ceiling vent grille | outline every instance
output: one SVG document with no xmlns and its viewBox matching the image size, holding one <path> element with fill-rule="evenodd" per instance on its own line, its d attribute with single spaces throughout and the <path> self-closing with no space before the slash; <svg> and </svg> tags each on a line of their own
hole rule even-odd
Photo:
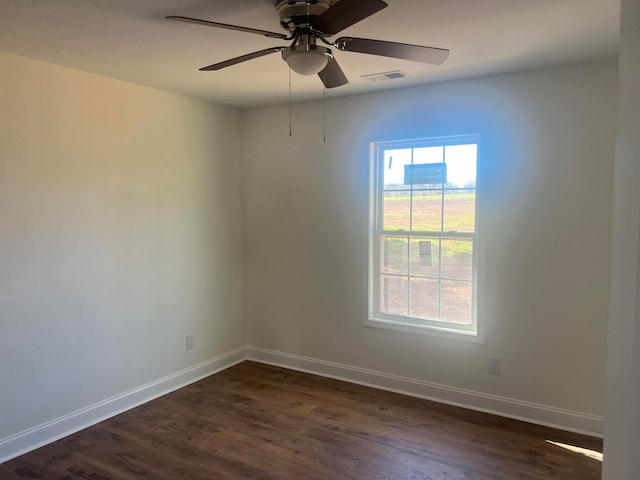
<svg viewBox="0 0 640 480">
<path fill-rule="evenodd" d="M 376 82 L 392 80 L 408 77 L 407 73 L 397 70 L 393 71 L 366 75 L 361 76 L 361 78 L 368 80 L 372 82 Z"/>
</svg>

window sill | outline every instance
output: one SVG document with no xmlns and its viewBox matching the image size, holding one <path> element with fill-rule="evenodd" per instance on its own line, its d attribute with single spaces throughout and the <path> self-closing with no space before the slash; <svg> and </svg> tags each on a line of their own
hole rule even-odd
<svg viewBox="0 0 640 480">
<path fill-rule="evenodd" d="M 400 332 L 430 336 L 434 337 L 461 341 L 471 343 L 484 343 L 483 335 L 478 331 L 464 331 L 446 327 L 441 327 L 430 325 L 424 325 L 373 317 L 363 322 L 366 327 L 378 328 Z"/>
</svg>

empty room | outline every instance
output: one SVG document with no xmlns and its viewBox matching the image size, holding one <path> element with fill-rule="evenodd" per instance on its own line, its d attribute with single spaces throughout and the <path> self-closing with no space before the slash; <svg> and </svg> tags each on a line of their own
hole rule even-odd
<svg viewBox="0 0 640 480">
<path fill-rule="evenodd" d="M 448 479 L 636 480 L 640 474 L 640 313 L 640 137 L 640 0 L 110 0 L 0 0 L 0 479 Z"/>
</svg>

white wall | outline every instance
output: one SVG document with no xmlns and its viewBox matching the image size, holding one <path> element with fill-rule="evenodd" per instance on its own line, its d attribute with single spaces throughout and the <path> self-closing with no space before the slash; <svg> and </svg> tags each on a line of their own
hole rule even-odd
<svg viewBox="0 0 640 480">
<path fill-rule="evenodd" d="M 409 378 L 595 416 L 604 415 L 605 353 L 608 302 L 616 80 L 616 62 L 600 62 L 330 100 L 326 103 L 327 142 L 323 143 L 323 106 L 321 101 L 292 105 L 293 137 L 288 136 L 289 108 L 285 106 L 251 110 L 244 113 L 245 199 L 245 312 L 250 346 Z M 486 342 L 475 344 L 363 327 L 366 310 L 366 266 L 369 141 L 469 133 L 481 134 L 479 233 L 483 239 L 481 317 L 486 326 Z M 502 375 L 493 377 L 485 372 L 487 356 L 502 357 Z"/>
<path fill-rule="evenodd" d="M 619 82 L 619 107 L 615 167 L 615 191 L 613 217 L 613 240 L 607 374 L 607 400 L 605 434 L 605 452 L 603 474 L 604 480 L 635 480 L 640 478 L 640 414 L 637 409 L 640 404 L 640 190 L 640 139 L 638 135 L 640 126 L 640 97 L 638 91 L 640 77 L 640 0 L 622 0 L 622 10 Z"/>
<path fill-rule="evenodd" d="M 163 92 L 0 53 L 0 441 L 24 431 L 243 346 L 242 297 L 242 177 L 238 112 Z M 185 350 L 185 334 L 195 333 L 196 350 Z"/>
</svg>

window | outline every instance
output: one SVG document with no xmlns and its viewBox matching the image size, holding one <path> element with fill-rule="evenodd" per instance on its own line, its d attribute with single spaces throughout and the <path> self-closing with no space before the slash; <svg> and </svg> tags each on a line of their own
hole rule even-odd
<svg viewBox="0 0 640 480">
<path fill-rule="evenodd" d="M 477 308 L 477 276 L 476 181 L 478 137 L 465 136 L 373 144 L 372 154 L 369 289 L 369 310 L 368 325 L 426 333 L 431 332 L 458 338 L 461 334 L 476 340 L 478 335 Z"/>
</svg>

